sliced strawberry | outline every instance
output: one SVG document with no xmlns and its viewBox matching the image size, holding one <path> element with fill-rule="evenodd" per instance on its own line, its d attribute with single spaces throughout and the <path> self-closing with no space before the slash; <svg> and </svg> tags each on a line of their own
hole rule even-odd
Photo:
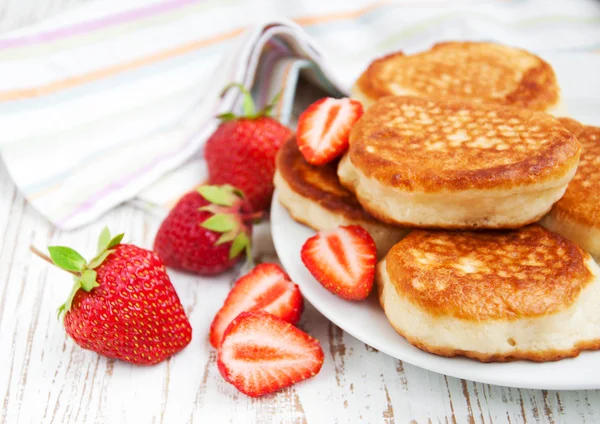
<svg viewBox="0 0 600 424">
<path fill-rule="evenodd" d="M 301 250 L 301 257 L 304 264 L 314 277 L 329 291 L 347 300 L 361 300 L 367 298 L 373 288 L 376 259 L 376 249 L 374 241 L 367 231 L 361 227 L 356 225 L 341 226 L 334 230 L 320 232 L 306 241 Z"/>
<path fill-rule="evenodd" d="M 220 373 L 226 380 L 248 396 L 257 397 L 273 392 L 316 375 L 321 369 L 324 359 L 322 348 L 317 340 L 283 320 L 263 311 L 241 313 L 229 326 L 224 335 L 222 344 L 219 349 L 217 362 Z"/>
<path fill-rule="evenodd" d="M 324 98 L 310 105 L 299 117 L 297 129 L 297 140 L 300 151 L 308 162 L 315 165 L 322 165 L 331 161 L 346 151 L 348 147 L 350 131 L 355 122 L 363 115 L 363 109 L 361 103 L 355 100 L 347 98 L 338 99 L 330 98 Z"/>
<path fill-rule="evenodd" d="M 224 304 L 215 317 L 212 323 L 210 333 L 210 342 L 215 348 L 219 347 L 224 333 L 230 323 L 242 312 L 249 311 L 264 310 L 292 324 L 296 323 L 300 318 L 303 308 L 303 298 L 297 285 L 291 281 L 285 272 L 276 264 L 265 263 L 256 266 L 252 271 L 241 278 L 237 281 L 226 299 Z"/>
</svg>

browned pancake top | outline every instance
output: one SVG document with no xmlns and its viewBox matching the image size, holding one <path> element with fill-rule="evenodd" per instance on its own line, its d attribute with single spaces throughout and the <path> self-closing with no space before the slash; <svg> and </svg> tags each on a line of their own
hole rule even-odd
<svg viewBox="0 0 600 424">
<path fill-rule="evenodd" d="M 391 54 L 374 61 L 356 82 L 361 91 L 373 100 L 389 95 L 401 95 L 406 94 L 439 98 L 458 98 L 476 101 L 519 106 L 543 111 L 556 104 L 559 98 L 559 89 L 553 69 L 540 58 L 526 51 L 493 43 L 465 42 L 447 42 L 437 44 L 430 50 L 413 55 L 406 56 L 401 52 Z"/>
<path fill-rule="evenodd" d="M 600 127 L 585 126 L 569 118 L 560 118 L 561 123 L 576 136 L 582 147 L 580 161 L 574 178 L 569 184 L 564 196 L 554 205 L 552 213 L 567 217 L 583 225 L 599 228 L 600 224 Z"/>
<path fill-rule="evenodd" d="M 386 258 L 386 266 L 391 282 L 399 293 L 434 315 L 455 317 L 469 320 L 508 319 L 539 316 L 560 311 L 571 305 L 585 286 L 594 279 L 584 260 L 590 257 L 570 241 L 537 225 L 532 225 L 516 230 L 501 232 L 460 232 L 415 230 L 393 247 Z"/>
<path fill-rule="evenodd" d="M 408 191 L 436 192 L 441 190 L 454 191 L 470 189 L 511 188 L 561 178 L 575 166 L 579 158 L 579 144 L 574 136 L 555 119 L 546 113 L 511 107 L 462 101 L 434 100 L 404 96 L 390 96 L 378 100 L 362 117 L 351 130 L 349 154 L 352 164 L 368 177 L 374 178 L 385 185 Z"/>
<path fill-rule="evenodd" d="M 322 207 L 337 214 L 340 214 L 351 220 L 364 220 L 375 221 L 372 217 L 364 211 L 353 194 L 343 187 L 340 183 L 337 176 L 337 162 L 328 164 L 324 166 L 315 166 L 308 163 L 299 151 L 295 137 L 291 138 L 280 149 L 277 159 L 277 169 L 284 180 L 289 184 L 293 191 L 317 203 Z"/>
</svg>

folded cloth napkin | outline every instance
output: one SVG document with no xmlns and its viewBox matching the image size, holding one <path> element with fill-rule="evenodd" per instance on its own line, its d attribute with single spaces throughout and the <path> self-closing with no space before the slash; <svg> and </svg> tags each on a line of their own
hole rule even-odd
<svg viewBox="0 0 600 424">
<path fill-rule="evenodd" d="M 410 52 L 429 47 L 434 42 L 450 39 L 493 40 L 543 53 L 553 51 L 594 51 L 600 48 L 600 4 L 594 0 L 527 0 L 471 2 L 375 2 L 366 0 L 282 2 L 275 0 L 253 2 L 234 0 L 228 2 L 181 0 L 157 1 L 137 0 L 106 0 L 93 2 L 36 25 L 0 37 L 0 151 L 9 174 L 28 201 L 53 223 L 64 229 L 85 225 L 119 203 L 133 199 L 140 206 L 163 213 L 179 196 L 207 177 L 202 155 L 202 144 L 218 124 L 214 115 L 237 107 L 241 96 L 233 90 L 221 97 L 219 92 L 228 82 L 240 82 L 250 88 L 258 104 L 263 104 L 281 90 L 282 97 L 274 115 L 285 123 L 290 123 L 300 77 L 336 97 L 345 94 L 355 78 L 372 58 L 398 48 Z M 268 19 L 264 16 L 286 17 Z"/>
</svg>

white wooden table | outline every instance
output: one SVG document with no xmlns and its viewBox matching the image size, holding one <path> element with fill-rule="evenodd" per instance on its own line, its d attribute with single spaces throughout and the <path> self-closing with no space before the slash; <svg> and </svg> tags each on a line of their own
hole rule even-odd
<svg viewBox="0 0 600 424">
<path fill-rule="evenodd" d="M 326 355 L 324 367 L 315 378 L 273 395 L 254 400 L 243 395 L 222 380 L 215 363 L 215 352 L 207 341 L 208 326 L 236 277 L 235 272 L 210 280 L 170 272 L 172 279 L 188 315 L 194 331 L 192 342 L 184 351 L 167 361 L 152 367 L 138 367 L 105 358 L 81 349 L 68 338 L 56 317 L 56 307 L 66 298 L 71 286 L 69 276 L 31 255 L 28 250 L 30 243 L 42 247 L 52 244 L 71 245 L 91 254 L 101 227 L 108 224 L 113 231 L 126 231 L 126 239 L 144 247 L 151 247 L 159 219 L 127 204 L 109 213 L 97 223 L 73 232 L 58 231 L 26 203 L 14 187 L 0 161 L 0 423 L 212 423 L 393 423 L 534 422 L 555 423 L 600 422 L 600 391 L 559 392 L 511 389 L 469 382 L 425 371 L 382 354 L 341 331 L 308 304 L 300 324 L 302 328 L 320 340 Z M 20 26 L 87 0 L 0 0 L 0 31 Z M 268 227 L 259 234 L 263 258 L 269 257 Z"/>
<path fill-rule="evenodd" d="M 259 399 L 248 398 L 222 380 L 215 363 L 215 351 L 207 342 L 208 326 L 235 278 L 235 271 L 213 280 L 169 272 L 194 330 L 192 342 L 184 351 L 167 361 L 153 367 L 139 367 L 101 357 L 74 344 L 56 319 L 56 307 L 66 298 L 71 286 L 70 277 L 31 255 L 27 248 L 32 243 L 41 247 L 58 244 L 80 247 L 84 253 L 92 253 L 100 230 L 106 223 L 114 231 L 125 231 L 126 239 L 149 248 L 160 220 L 127 204 L 109 213 L 97 223 L 72 232 L 58 231 L 27 204 L 15 188 L 1 164 L 0 176 L 0 423 L 222 423 L 388 423 L 541 422 L 600 422 L 600 391 L 559 392 L 511 389 L 469 382 L 425 371 L 382 354 L 343 332 L 308 304 L 299 325 L 320 340 L 325 353 L 325 365 L 316 377 L 279 393 Z M 259 231 L 262 258 L 269 259 L 268 231 Z"/>
</svg>

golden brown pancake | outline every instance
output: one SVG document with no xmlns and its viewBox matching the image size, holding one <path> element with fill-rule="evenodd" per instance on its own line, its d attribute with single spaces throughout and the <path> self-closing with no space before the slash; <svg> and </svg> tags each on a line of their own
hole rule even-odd
<svg viewBox="0 0 600 424">
<path fill-rule="evenodd" d="M 461 101 L 431 100 L 405 96 L 390 96 L 378 100 L 352 128 L 348 153 L 339 164 L 338 175 L 342 184 L 354 193 L 367 211 L 382 221 L 412 227 L 468 229 L 473 228 L 516 228 L 539 220 L 563 194 L 577 167 L 580 146 L 575 137 L 554 118 L 545 113 L 512 107 Z"/>
<path fill-rule="evenodd" d="M 377 99 L 391 95 L 410 95 L 420 97 L 462 99 L 477 102 L 523 107 L 541 111 L 549 111 L 560 104 L 560 92 L 554 72 L 550 65 L 538 57 L 524 50 L 493 43 L 471 42 L 445 42 L 434 45 L 430 50 L 412 55 L 406 55 L 400 52 L 390 54 L 374 61 L 359 78 L 353 89 L 353 97 L 362 101 L 364 106 L 368 107 Z"/>
<path fill-rule="evenodd" d="M 582 349 L 600 349 L 600 311 L 597 306 L 600 299 L 599 268 L 589 255 L 570 241 L 537 225 L 532 225 L 516 230 L 501 232 L 480 232 L 414 231 L 393 247 L 378 267 L 378 286 L 381 305 L 394 328 L 412 344 L 423 350 L 443 356 L 463 355 L 486 362 L 525 359 L 536 361 L 551 361 L 578 355 Z"/>
<path fill-rule="evenodd" d="M 576 121 L 566 118 L 560 118 L 561 123 L 576 136 L 582 147 L 580 162 L 576 174 L 568 186 L 564 195 L 553 207 L 550 212 L 541 222 L 546 227 L 570 239 L 595 257 L 600 259 L 600 127 L 585 126 Z"/>
<path fill-rule="evenodd" d="M 381 223 L 366 212 L 357 201 L 354 195 L 340 184 L 336 173 L 337 163 L 332 163 L 322 166 L 315 166 L 308 163 L 298 149 L 296 139 L 292 138 L 283 145 L 278 154 L 277 161 L 277 169 L 274 181 L 278 192 L 279 201 L 289 212 L 294 219 L 316 230 L 327 230 L 335 228 L 340 225 L 361 225 L 372 235 L 381 257 L 408 231 L 401 228 Z"/>
</svg>

